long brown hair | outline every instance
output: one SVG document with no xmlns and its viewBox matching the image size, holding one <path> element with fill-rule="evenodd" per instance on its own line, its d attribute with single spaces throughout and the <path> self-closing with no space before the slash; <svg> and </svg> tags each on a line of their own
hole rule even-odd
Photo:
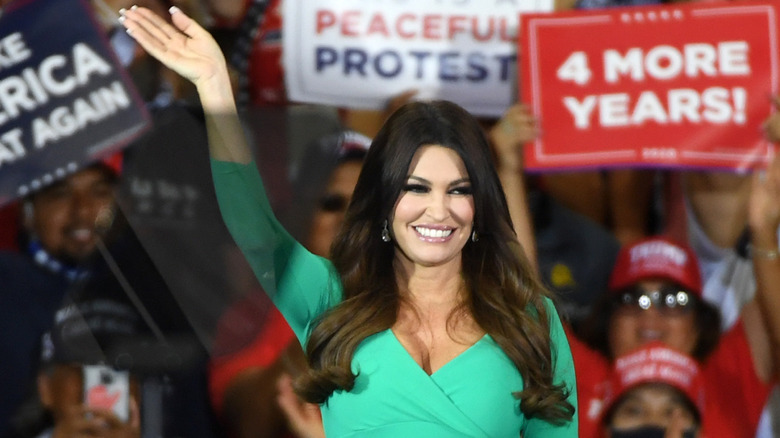
<svg viewBox="0 0 780 438">
<path fill-rule="evenodd" d="M 343 301 L 320 318 L 306 346 L 310 369 L 298 382 L 298 391 L 309 402 L 322 403 L 337 389 L 351 390 L 357 377 L 351 372 L 351 361 L 358 345 L 367 337 L 390 328 L 396 320 L 401 298 L 393 267 L 394 245 L 382 241 L 380 236 L 384 220 L 389 217 L 407 179 L 411 160 L 420 146 L 434 144 L 453 149 L 464 162 L 470 179 L 475 209 L 475 228 L 480 238 L 475 242 L 469 241 L 463 249 L 462 273 L 467 289 L 466 298 L 454 312 L 467 309 L 482 329 L 490 335 L 512 361 L 524 379 L 524 389 L 514 393 L 524 415 L 558 422 L 571 419 L 575 408 L 566 400 L 572 389 L 553 383 L 554 358 L 551 349 L 549 316 L 545 304 L 546 292 L 535 276 L 516 239 L 502 187 L 491 161 L 490 149 L 478 122 L 461 107 L 448 101 L 411 102 L 395 112 L 376 136 L 368 152 L 341 230 L 331 249 L 331 258 L 343 282 Z"/>
</svg>

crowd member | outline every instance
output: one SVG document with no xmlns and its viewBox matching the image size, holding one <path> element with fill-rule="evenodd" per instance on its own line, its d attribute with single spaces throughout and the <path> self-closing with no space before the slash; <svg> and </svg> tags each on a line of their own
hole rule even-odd
<svg viewBox="0 0 780 438">
<path fill-rule="evenodd" d="M 604 386 L 611 360 L 650 342 L 659 341 L 678 351 L 695 357 L 701 365 L 707 397 L 706 416 L 703 425 L 707 437 L 753 437 L 756 432 L 760 416 L 773 384 L 775 371 L 767 329 L 775 327 L 770 310 L 767 326 L 761 320 L 740 322 L 721 336 L 719 312 L 702 298 L 701 276 L 695 255 L 689 247 L 664 237 L 651 237 L 626 246 L 620 252 L 610 280 L 609 290 L 595 307 L 586 337 L 593 350 L 572 339 L 572 350 L 578 371 L 578 395 L 580 399 L 580 435 L 584 437 L 595 436 L 604 403 Z M 778 273 L 771 272 L 760 277 L 769 279 Z M 724 380 L 732 383 L 723 386 Z"/>
<path fill-rule="evenodd" d="M 705 435 L 700 433 L 702 418 L 708 414 L 705 410 L 705 403 L 706 396 L 699 367 L 694 359 L 658 342 L 653 342 L 615 359 L 607 387 L 605 404 L 601 421 L 604 430 L 603 437 L 608 438 L 694 438 Z"/>
<path fill-rule="evenodd" d="M 214 179 L 225 220 L 264 287 L 307 349 L 310 369 L 300 382 L 299 390 L 306 400 L 321 403 L 326 432 L 337 434 L 354 432 L 378 434 L 510 436 L 576 436 L 574 372 L 563 331 L 552 303 L 545 297 L 513 234 L 511 221 L 481 128 L 467 112 L 448 102 L 408 103 L 390 117 L 371 145 L 342 230 L 332 249 L 333 264 L 302 249 L 281 229 L 270 211 L 250 151 L 243 138 L 224 59 L 211 36 L 176 8 L 171 11 L 175 28 L 142 7 L 123 12 L 123 24 L 144 48 L 196 84 L 207 118 Z"/>
<path fill-rule="evenodd" d="M 526 175 L 523 163 L 524 145 L 539 136 L 539 124 L 526 105 L 518 103 L 510 107 L 498 121 L 492 121 L 486 128 L 496 156 L 496 167 L 505 191 L 517 234 L 531 260 L 537 260 L 539 274 L 546 286 L 557 294 L 559 311 L 576 333 L 581 323 L 589 313 L 592 305 L 606 286 L 620 246 L 619 242 L 610 231 L 580 214 L 560 204 L 553 196 L 539 188 L 538 179 L 535 175 Z M 523 216 L 527 208 L 533 220 L 529 223 Z"/>
<path fill-rule="evenodd" d="M 722 317 L 721 330 L 728 331 L 740 320 L 746 325 L 758 319 L 765 310 L 761 304 L 761 298 L 756 298 L 757 283 L 756 266 L 766 264 L 765 254 L 761 252 L 761 248 L 777 248 L 777 229 L 764 228 L 758 232 L 764 234 L 764 241 L 757 243 L 751 241 L 756 230 L 750 221 L 752 208 L 751 197 L 757 194 L 765 196 L 765 190 L 756 192 L 755 188 L 771 184 L 771 179 L 764 183 L 755 181 L 756 176 L 766 174 L 763 170 L 754 173 L 721 171 L 685 171 L 672 174 L 669 181 L 670 195 L 666 214 L 668 233 L 678 239 L 689 242 L 700 263 L 703 277 L 703 297 L 720 310 Z M 767 140 L 776 143 L 780 140 L 780 117 L 775 111 L 762 126 Z M 758 436 L 772 437 L 770 414 L 767 409 Z M 760 249 L 751 253 L 750 248 L 756 246 Z"/>
<path fill-rule="evenodd" d="M 115 191 L 122 157 L 115 156 L 108 160 L 93 164 L 31 194 L 22 201 L 22 223 L 26 238 L 21 251 L 0 251 L 0 281 L 3 285 L 0 324 L 1 341 L 0 346 L 0 384 L 4 390 L 0 401 L 0 436 L 6 436 L 10 417 L 34 381 L 36 351 L 41 335 L 51 328 L 54 312 L 61 305 L 69 287 L 87 273 L 83 263 L 94 251 L 100 231 L 100 218 L 109 216 L 114 205 Z"/>
<path fill-rule="evenodd" d="M 285 422 L 284 412 L 277 403 L 277 380 L 283 375 L 298 376 L 306 366 L 303 352 L 292 331 L 279 313 L 274 308 L 254 339 L 247 347 L 228 355 L 213 357 L 210 368 L 210 388 L 213 404 L 222 414 L 224 423 L 232 435 L 238 437 L 285 436 L 299 428 L 298 421 L 291 419 Z M 331 244 L 344 219 L 370 139 L 355 132 L 348 130 L 324 137 L 312 145 L 293 171 L 295 209 L 287 214 L 309 224 L 308 230 L 302 234 L 308 250 L 319 256 L 328 257 Z M 257 307 L 262 304 L 254 295 L 234 305 L 223 317 L 225 330 L 218 335 L 217 343 L 233 343 L 231 328 L 235 327 L 237 318 L 257 318 Z M 287 404 L 289 408 L 298 404 Z"/>
<path fill-rule="evenodd" d="M 78 436 L 140 438 L 140 390 L 138 377 L 133 373 L 107 364 L 109 354 L 123 343 L 146 335 L 142 321 L 133 307 L 119 301 L 107 299 L 93 299 L 88 301 L 67 303 L 57 311 L 53 328 L 42 336 L 40 348 L 40 365 L 37 377 L 37 393 L 21 411 L 15 421 L 14 436 L 20 438 L 74 437 Z M 100 366 L 105 367 L 104 376 L 100 376 L 105 382 L 105 392 L 98 388 L 85 395 L 85 367 Z"/>
</svg>

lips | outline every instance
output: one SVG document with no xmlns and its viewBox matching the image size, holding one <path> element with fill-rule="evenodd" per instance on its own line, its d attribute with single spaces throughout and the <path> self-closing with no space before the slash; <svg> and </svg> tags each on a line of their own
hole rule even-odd
<svg viewBox="0 0 780 438">
<path fill-rule="evenodd" d="M 68 231 L 67 235 L 72 239 L 76 241 L 82 242 L 86 242 L 91 240 L 94 235 L 94 231 L 89 228 L 75 228 L 77 229 L 72 229 Z"/>
<path fill-rule="evenodd" d="M 656 330 L 643 330 L 640 332 L 640 336 L 643 340 L 648 341 L 659 340 L 662 338 L 662 334 L 660 331 Z"/>
</svg>

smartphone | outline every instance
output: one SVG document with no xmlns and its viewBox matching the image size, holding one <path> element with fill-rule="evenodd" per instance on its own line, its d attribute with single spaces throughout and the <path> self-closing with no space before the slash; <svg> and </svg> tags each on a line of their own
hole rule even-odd
<svg viewBox="0 0 780 438">
<path fill-rule="evenodd" d="M 83 396 L 85 404 L 90 407 L 104 409 L 113 411 L 121 421 L 127 422 L 129 418 L 129 373 L 126 371 L 121 371 L 105 365 L 83 365 Z"/>
</svg>

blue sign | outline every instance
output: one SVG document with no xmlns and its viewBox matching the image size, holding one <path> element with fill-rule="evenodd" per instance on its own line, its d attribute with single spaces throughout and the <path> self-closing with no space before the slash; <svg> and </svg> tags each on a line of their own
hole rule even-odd
<svg viewBox="0 0 780 438">
<path fill-rule="evenodd" d="M 0 205 L 24 196 L 68 175 L 97 160 L 119 151 L 151 125 L 149 115 L 136 90 L 107 42 L 106 35 L 93 16 L 91 7 L 86 0 L 18 0 L 3 9 L 0 19 Z"/>
</svg>

